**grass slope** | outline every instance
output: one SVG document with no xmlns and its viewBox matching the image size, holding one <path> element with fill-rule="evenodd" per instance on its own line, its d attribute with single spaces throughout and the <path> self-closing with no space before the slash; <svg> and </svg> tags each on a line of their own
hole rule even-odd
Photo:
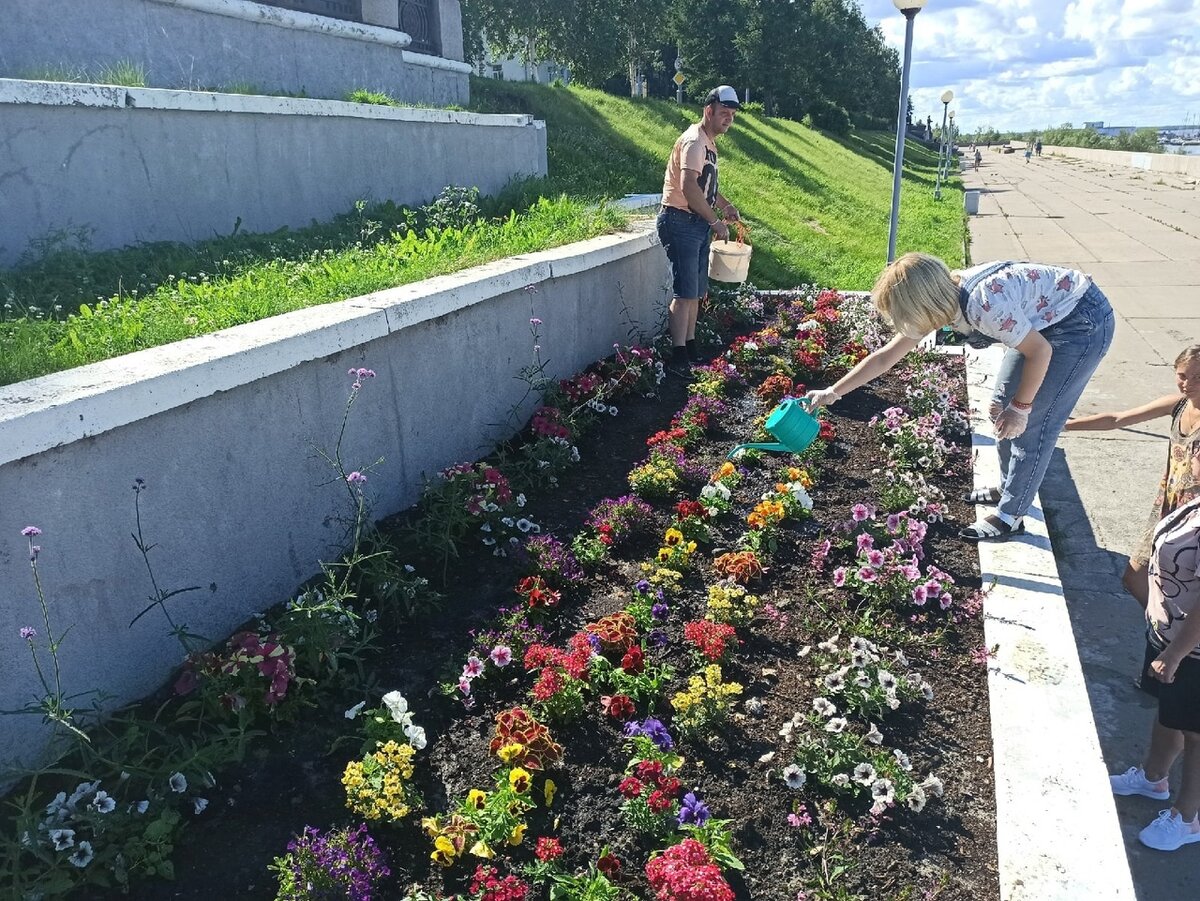
<svg viewBox="0 0 1200 901">
<path fill-rule="evenodd" d="M 892 184 L 894 134 L 858 131 L 845 138 L 830 136 L 792 121 L 740 112 L 730 132 L 718 140 L 722 193 L 735 203 L 751 227 L 751 241 L 755 247 L 750 278 L 761 287 L 789 287 L 805 282 L 848 289 L 869 289 L 886 259 Z M 608 197 L 661 191 L 663 171 L 671 146 L 680 132 L 700 116 L 699 108 L 666 101 L 624 99 L 586 88 L 563 88 L 476 79 L 472 81 L 473 108 L 488 112 L 525 112 L 547 121 L 549 176 L 553 190 L 579 196 Z M 933 199 L 937 155 L 916 142 L 907 143 L 896 251 L 922 250 L 941 256 L 952 265 L 962 264 L 964 231 L 960 182 L 956 174 L 940 202 Z"/>
</svg>

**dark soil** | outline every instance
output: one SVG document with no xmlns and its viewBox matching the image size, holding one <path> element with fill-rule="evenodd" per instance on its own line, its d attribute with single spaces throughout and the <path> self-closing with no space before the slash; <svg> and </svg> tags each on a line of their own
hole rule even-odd
<svg viewBox="0 0 1200 901">
<path fill-rule="evenodd" d="M 824 840 L 833 823 L 819 820 L 809 831 L 786 824 L 793 797 L 758 758 L 784 749 L 777 734 L 782 721 L 811 704 L 813 667 L 797 650 L 848 629 L 847 595 L 809 570 L 815 540 L 860 501 L 876 501 L 880 450 L 867 420 L 902 397 L 898 379 L 886 378 L 840 402 L 828 416 L 838 432 L 816 474 L 814 518 L 786 532 L 763 582 L 752 590 L 789 616 L 784 628 L 757 622 L 725 674 L 765 703 L 766 714 L 751 717 L 740 703 L 729 727 L 705 743 L 684 745 L 683 780 L 700 790 L 716 816 L 733 821 L 738 852 L 747 869 L 730 877 L 740 900 L 791 901 L 820 868 L 849 867 L 834 883 L 847 893 L 828 897 L 998 899 L 991 744 L 985 667 L 971 655 L 983 642 L 981 622 L 968 619 L 948 629 L 940 643 L 921 637 L 921 625 L 895 633 L 895 641 L 934 688 L 936 698 L 917 716 L 900 711 L 882 722 L 890 743 L 909 752 L 918 773 L 934 772 L 945 781 L 946 793 L 918 815 L 899 807 L 873 825 L 863 817 L 840 847 Z M 349 821 L 339 780 L 344 765 L 357 751 L 357 740 L 332 748 L 337 737 L 353 732 L 341 712 L 363 697 L 361 693 L 333 699 L 257 745 L 245 764 L 219 775 L 209 810 L 186 830 L 176 853 L 177 882 L 136 885 L 132 898 L 270 898 L 275 886 L 267 866 L 305 824 L 328 827 Z M 453 564 L 443 611 L 388 631 L 373 670 L 377 691 L 402 690 L 430 738 L 429 747 L 417 757 L 417 782 L 429 809 L 440 810 L 472 786 L 486 786 L 496 765 L 486 751 L 496 711 L 524 700 L 530 682 L 512 666 L 512 682 L 487 686 L 473 712 L 437 691 L 437 683 L 458 672 L 470 647 L 469 632 L 512 601 L 513 571 L 479 549 Z M 566 750 L 563 764 L 553 774 L 560 790 L 552 812 L 532 811 L 529 836 L 558 834 L 569 865 L 582 867 L 608 845 L 626 864 L 623 882 L 637 897 L 649 897 L 641 872 L 650 848 L 640 847 L 619 817 L 617 783 L 626 761 L 617 725 L 591 708 L 573 724 L 551 729 Z M 657 398 L 625 398 L 617 418 L 605 421 L 581 446 L 582 462 L 563 476 L 561 488 L 529 498 L 542 525 L 567 538 L 600 499 L 628 493 L 627 474 L 645 455 L 645 437 L 665 427 L 687 397 L 681 380 L 670 378 Z M 597 616 L 623 607 L 639 561 L 653 553 L 658 539 L 649 536 L 568 593 L 551 633 L 560 641 Z M 400 897 L 413 882 L 444 893 L 462 890 L 474 864 L 464 862 L 446 873 L 429 864 L 429 844 L 414 818 L 403 828 L 372 826 L 394 872 L 384 897 Z M 980 585 L 975 549 L 954 536 L 974 512 L 958 500 L 971 485 L 968 465 L 942 482 L 953 516 L 929 528 L 928 559 L 955 577 L 961 595 Z M 730 401 L 731 414 L 697 456 L 714 470 L 732 444 L 748 435 L 767 408 L 748 394 Z M 701 611 L 701 576 L 687 578 L 687 598 L 673 610 L 671 636 L 678 639 L 683 620 Z M 745 480 L 736 494 L 747 510 L 778 469 L 774 461 Z M 708 553 L 737 537 L 744 519 L 728 515 Z M 678 640 L 664 650 L 684 663 Z M 529 860 L 531 840 L 514 857 Z"/>
</svg>

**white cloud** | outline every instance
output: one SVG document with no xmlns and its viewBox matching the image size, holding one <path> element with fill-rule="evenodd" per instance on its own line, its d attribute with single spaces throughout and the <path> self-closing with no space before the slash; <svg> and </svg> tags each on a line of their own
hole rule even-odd
<svg viewBox="0 0 1200 901">
<path fill-rule="evenodd" d="M 940 94 L 947 86 L 954 90 L 958 121 L 969 131 L 989 125 L 1004 129 L 1021 129 L 1100 119 L 1112 124 L 1139 125 L 1179 124 L 1200 114 L 1200 82 L 1195 65 L 1200 56 L 1200 0 L 1011 0 L 1006 4 L 965 0 L 931 0 L 914 21 L 914 43 L 911 79 L 915 116 L 941 118 Z M 860 0 L 867 22 L 880 24 L 889 44 L 903 48 L 905 22 L 890 0 Z"/>
</svg>

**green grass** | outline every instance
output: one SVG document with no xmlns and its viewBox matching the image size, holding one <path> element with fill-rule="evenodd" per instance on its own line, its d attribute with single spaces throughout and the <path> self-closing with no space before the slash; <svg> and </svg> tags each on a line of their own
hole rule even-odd
<svg viewBox="0 0 1200 901">
<path fill-rule="evenodd" d="M 856 132 L 845 138 L 832 137 L 791 121 L 741 112 L 729 133 L 719 139 L 721 192 L 734 203 L 751 226 L 750 239 L 755 248 L 749 277 L 759 287 L 789 287 L 805 282 L 848 289 L 869 289 L 886 260 L 892 183 L 894 133 Z M 668 152 L 678 134 L 699 116 L 699 109 L 658 100 L 632 100 L 582 88 L 557 88 L 477 79 L 472 81 L 473 109 L 529 113 L 547 121 L 550 182 L 554 190 L 577 196 L 609 196 L 660 191 Z M 955 173 L 940 202 L 933 199 L 937 155 L 916 142 L 907 143 L 896 251 L 921 250 L 939 255 L 955 266 L 963 262 L 964 221 L 960 178 Z"/>
<path fill-rule="evenodd" d="M 614 227 L 619 220 L 609 211 L 589 213 L 578 201 L 660 191 L 665 160 L 677 135 L 699 116 L 699 110 L 665 101 L 621 98 L 588 89 L 528 85 L 472 79 L 473 109 L 484 112 L 525 112 L 547 121 L 549 178 L 517 184 L 482 207 L 484 217 L 529 209 L 541 196 L 575 198 L 540 204 L 520 218 L 433 233 L 415 245 L 409 231 L 423 232 L 428 221 L 388 203 L 303 229 L 244 235 L 233 222 L 231 234 L 190 245 L 162 242 L 97 253 L 89 251 L 87 229 L 52 234 L 35 243 L 22 267 L 0 273 L 0 385 L 289 311 L 406 283 L 511 255 L 535 251 L 589 237 Z M 754 251 L 750 279 L 760 287 L 789 287 L 805 282 L 848 289 L 868 289 L 885 262 L 890 208 L 893 135 L 862 131 L 837 139 L 794 122 L 746 112 L 720 141 L 722 192 L 738 206 L 750 226 Z M 960 180 L 954 175 L 940 202 L 932 199 L 936 155 L 911 141 L 906 151 L 897 252 L 921 249 L 962 264 L 964 229 Z"/>
<path fill-rule="evenodd" d="M 381 241 L 337 249 L 312 249 L 299 252 L 287 233 L 279 233 L 278 257 L 241 266 L 234 260 L 220 261 L 215 270 L 166 280 L 144 296 L 135 289 L 92 304 L 81 304 L 75 313 L 53 310 L 0 322 L 0 385 L 7 384 L 311 306 L 336 301 L 464 269 L 482 263 L 569 243 L 618 229 L 625 224 L 625 218 L 607 207 L 587 208 L 579 202 L 562 198 L 539 201 L 523 215 L 513 214 L 503 220 L 482 220 L 459 227 L 451 226 L 386 234 Z"/>
</svg>

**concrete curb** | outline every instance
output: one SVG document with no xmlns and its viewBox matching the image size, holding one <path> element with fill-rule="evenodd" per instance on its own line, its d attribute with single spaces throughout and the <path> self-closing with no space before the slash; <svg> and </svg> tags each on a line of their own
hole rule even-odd
<svg viewBox="0 0 1200 901">
<path fill-rule="evenodd" d="M 991 584 L 984 606 L 986 646 L 995 652 L 989 663 L 988 677 L 995 769 L 1000 896 L 1003 901 L 1077 901 L 1082 898 L 1136 900 L 1124 843 L 1088 697 L 1073 632 L 1039 497 L 1025 518 L 1026 536 L 1006 543 L 979 544 L 981 573 L 985 588 Z M 973 411 L 986 410 L 1002 350 L 965 351 L 969 401 Z M 973 418 L 973 457 L 977 487 L 999 484 L 999 466 L 989 421 L 978 413 Z"/>
</svg>

